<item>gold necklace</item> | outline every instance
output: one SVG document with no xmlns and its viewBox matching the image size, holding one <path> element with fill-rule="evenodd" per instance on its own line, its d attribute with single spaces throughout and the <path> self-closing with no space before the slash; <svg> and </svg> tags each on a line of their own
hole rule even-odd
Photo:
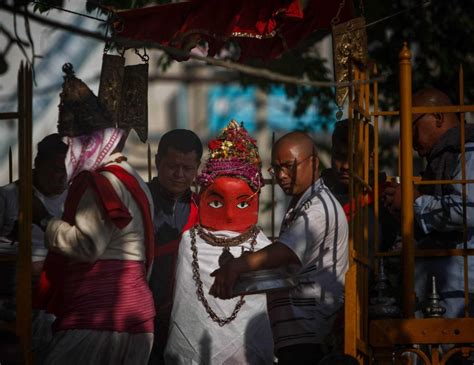
<svg viewBox="0 0 474 365">
<path fill-rule="evenodd" d="M 198 250 L 196 244 L 196 231 L 205 242 L 214 246 L 219 246 L 209 242 L 202 236 L 198 233 L 204 232 L 201 226 L 197 225 L 190 230 L 192 256 L 193 258 L 192 262 L 193 278 L 197 288 L 196 292 L 198 299 L 203 305 L 206 311 L 214 322 L 218 323 L 218 325 L 222 327 L 231 322 L 236 318 L 238 313 L 245 302 L 244 296 L 241 296 L 230 316 L 226 318 L 221 318 L 214 312 L 206 298 L 203 289 L 203 284 L 200 275 L 200 271 L 198 257 Z M 235 243 L 235 239 L 241 237 L 250 231 L 252 232 L 247 239 L 252 237 L 251 246 L 251 252 L 253 252 L 256 244 L 256 238 L 259 232 L 258 227 L 252 225 L 252 228 L 237 237 L 234 237 L 232 242 Z M 224 247 L 223 252 L 219 258 L 219 266 L 224 253 L 226 252 L 230 255 L 227 259 L 233 258 L 233 255 L 229 251 L 229 245 L 221 245 L 218 247 Z M 205 232 L 211 237 L 217 238 L 220 240 L 224 240 L 231 241 L 227 239 L 216 237 L 208 232 Z M 246 240 L 232 245 L 233 246 L 246 242 Z"/>
<path fill-rule="evenodd" d="M 251 226 L 248 230 L 237 236 L 233 237 L 218 237 L 211 233 L 207 231 L 205 231 L 201 225 L 196 225 L 195 227 L 197 230 L 199 236 L 207 243 L 213 246 L 226 247 L 230 247 L 239 245 L 245 242 L 256 234 L 260 231 L 256 225 Z"/>
<path fill-rule="evenodd" d="M 196 225 L 195 227 L 200 238 L 210 245 L 219 247 L 223 247 L 223 251 L 218 260 L 219 267 L 221 267 L 229 260 L 234 258 L 230 251 L 229 247 L 237 246 L 247 241 L 252 238 L 251 245 L 251 251 L 253 251 L 252 243 L 255 244 L 255 239 L 259 232 L 258 226 L 254 225 L 246 231 L 239 235 L 235 237 L 218 237 L 209 232 L 204 230 L 202 226 Z"/>
</svg>

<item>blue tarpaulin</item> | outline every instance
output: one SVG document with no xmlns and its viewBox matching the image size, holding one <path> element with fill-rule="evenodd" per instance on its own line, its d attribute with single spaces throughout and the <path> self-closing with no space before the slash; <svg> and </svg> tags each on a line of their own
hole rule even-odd
<svg viewBox="0 0 474 365">
<path fill-rule="evenodd" d="M 211 88 L 209 92 L 209 103 L 208 107 L 209 115 L 209 126 L 211 133 L 218 133 L 232 118 L 239 122 L 243 121 L 245 126 L 249 132 L 255 131 L 257 114 L 256 87 L 251 87 L 245 88 L 235 85 L 229 86 L 216 86 Z M 335 118 L 326 117 L 318 114 L 316 105 L 311 105 L 304 114 L 298 117 L 294 117 L 295 101 L 287 97 L 283 87 L 273 88 L 267 95 L 265 110 L 267 126 L 270 130 L 280 130 L 287 131 L 299 129 L 304 129 L 312 131 L 316 131 L 321 130 L 323 125 L 330 126 L 335 122 Z"/>
</svg>

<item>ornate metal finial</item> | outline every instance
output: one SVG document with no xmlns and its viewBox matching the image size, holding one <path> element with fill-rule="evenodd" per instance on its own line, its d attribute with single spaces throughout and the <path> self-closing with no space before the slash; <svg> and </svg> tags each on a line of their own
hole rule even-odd
<svg viewBox="0 0 474 365">
<path fill-rule="evenodd" d="M 74 73 L 73 65 L 70 63 L 66 63 L 62 66 L 62 70 L 66 75 L 66 77 L 71 77 L 75 76 L 75 71 Z"/>
<path fill-rule="evenodd" d="M 406 41 L 403 44 L 403 46 L 399 54 L 399 60 L 402 61 L 409 61 L 411 58 L 411 54 L 410 50 Z"/>
<path fill-rule="evenodd" d="M 432 276 L 432 290 L 430 295 L 427 300 L 426 305 L 423 309 L 424 316 L 427 318 L 438 318 L 443 316 L 446 311 L 445 307 L 441 306 L 440 302 L 441 298 L 437 292 L 436 285 L 436 280 L 435 276 Z"/>
<path fill-rule="evenodd" d="M 371 319 L 382 318 L 395 318 L 400 317 L 401 312 L 399 307 L 396 304 L 396 299 L 389 296 L 387 292 L 390 287 L 388 278 L 384 270 L 384 263 L 382 257 L 379 262 L 379 272 L 376 283 L 374 289 L 376 293 L 375 297 L 370 298 L 369 310 L 369 316 Z"/>
<path fill-rule="evenodd" d="M 388 287 L 388 278 L 386 274 L 385 275 L 384 265 L 384 261 L 382 257 L 379 262 L 379 271 L 377 283 L 376 282 L 375 288 L 378 292 L 385 291 Z"/>
</svg>

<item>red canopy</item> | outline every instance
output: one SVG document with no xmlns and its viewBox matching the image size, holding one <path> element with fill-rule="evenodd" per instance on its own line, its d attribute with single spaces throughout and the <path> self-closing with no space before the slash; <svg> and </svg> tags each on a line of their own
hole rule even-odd
<svg viewBox="0 0 474 365">
<path fill-rule="evenodd" d="M 267 60 L 279 57 L 284 52 L 294 47 L 317 29 L 330 29 L 332 20 L 338 11 L 340 1 L 316 0 L 308 0 L 303 10 L 297 0 L 193 0 L 182 2 L 117 12 L 120 21 L 113 25 L 117 36 L 139 40 L 147 40 L 178 48 L 189 50 L 201 39 L 209 43 L 209 56 L 214 56 L 228 40 L 232 39 L 238 42 L 241 50 L 240 61 L 252 58 Z M 346 0 L 346 4 L 339 16 L 341 22 L 351 19 L 354 13 L 352 1 Z"/>
</svg>

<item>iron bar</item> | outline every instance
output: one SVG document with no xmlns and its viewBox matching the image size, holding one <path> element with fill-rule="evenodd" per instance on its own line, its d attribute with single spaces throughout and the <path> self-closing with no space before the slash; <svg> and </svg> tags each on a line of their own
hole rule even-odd
<svg viewBox="0 0 474 365">
<path fill-rule="evenodd" d="M 5 120 L 18 119 L 19 117 L 19 113 L 17 112 L 6 112 L 4 113 L 0 113 L 0 120 Z"/>
<path fill-rule="evenodd" d="M 151 150 L 150 145 L 148 142 L 147 155 L 147 161 L 148 177 L 148 181 L 151 182 L 152 178 L 152 171 L 151 154 Z"/>
<path fill-rule="evenodd" d="M 379 234 L 379 178 L 378 180 L 379 172 L 379 129 L 378 127 L 379 117 L 376 113 L 378 112 L 379 105 L 378 94 L 378 83 L 374 81 L 373 86 L 373 93 L 374 127 L 374 139 L 373 162 L 373 173 L 374 179 L 373 183 L 374 209 L 374 251 L 378 251 L 380 249 Z M 376 64 L 374 64 L 373 71 L 375 77 L 378 73 L 378 70 Z"/>
<path fill-rule="evenodd" d="M 426 180 L 414 181 L 413 183 L 416 185 L 442 185 L 463 184 L 470 184 L 474 183 L 474 179 L 462 179 L 458 180 Z"/>
<path fill-rule="evenodd" d="M 420 114 L 427 113 L 425 114 L 434 113 L 457 113 L 474 112 L 474 105 L 461 105 L 457 106 L 455 105 L 451 105 L 449 106 L 420 106 L 412 107 L 412 112 L 415 114 Z"/>
<path fill-rule="evenodd" d="M 273 174 L 270 180 L 271 186 L 271 198 L 272 202 L 271 209 L 271 229 L 272 243 L 275 237 L 275 181 L 275 177 Z M 272 151 L 275 143 L 275 132 L 272 132 Z"/>
<path fill-rule="evenodd" d="M 461 174 L 462 180 L 466 180 L 465 134 L 464 113 L 460 113 L 460 136 L 461 158 Z M 469 290 L 468 259 L 467 255 L 463 255 L 464 295 L 464 316 L 469 318 Z M 466 184 L 462 183 L 462 188 L 463 222 L 463 248 L 467 249 L 468 232 L 467 221 L 467 197 Z M 464 104 L 464 78 L 462 64 L 459 70 L 459 104 L 462 108 Z"/>
<path fill-rule="evenodd" d="M 397 111 L 375 111 L 375 110 L 370 114 L 373 116 L 398 116 L 399 114 L 399 112 Z"/>
<path fill-rule="evenodd" d="M 9 158 L 8 162 L 9 170 L 9 183 L 12 183 L 13 181 L 13 162 L 12 149 L 10 145 L 9 150 Z"/>
<path fill-rule="evenodd" d="M 19 152 L 19 194 L 20 198 L 19 231 L 19 249 L 17 266 L 16 319 L 16 324 L 17 334 L 20 338 L 25 358 L 25 364 L 32 364 L 31 339 L 31 319 L 32 289 L 31 285 L 32 269 L 31 255 L 32 255 L 31 239 L 32 217 L 32 73 L 31 66 L 21 63 L 18 80 L 19 84 L 19 90 L 18 94 L 19 100 L 18 110 L 20 111 L 20 116 L 18 128 Z"/>
</svg>

